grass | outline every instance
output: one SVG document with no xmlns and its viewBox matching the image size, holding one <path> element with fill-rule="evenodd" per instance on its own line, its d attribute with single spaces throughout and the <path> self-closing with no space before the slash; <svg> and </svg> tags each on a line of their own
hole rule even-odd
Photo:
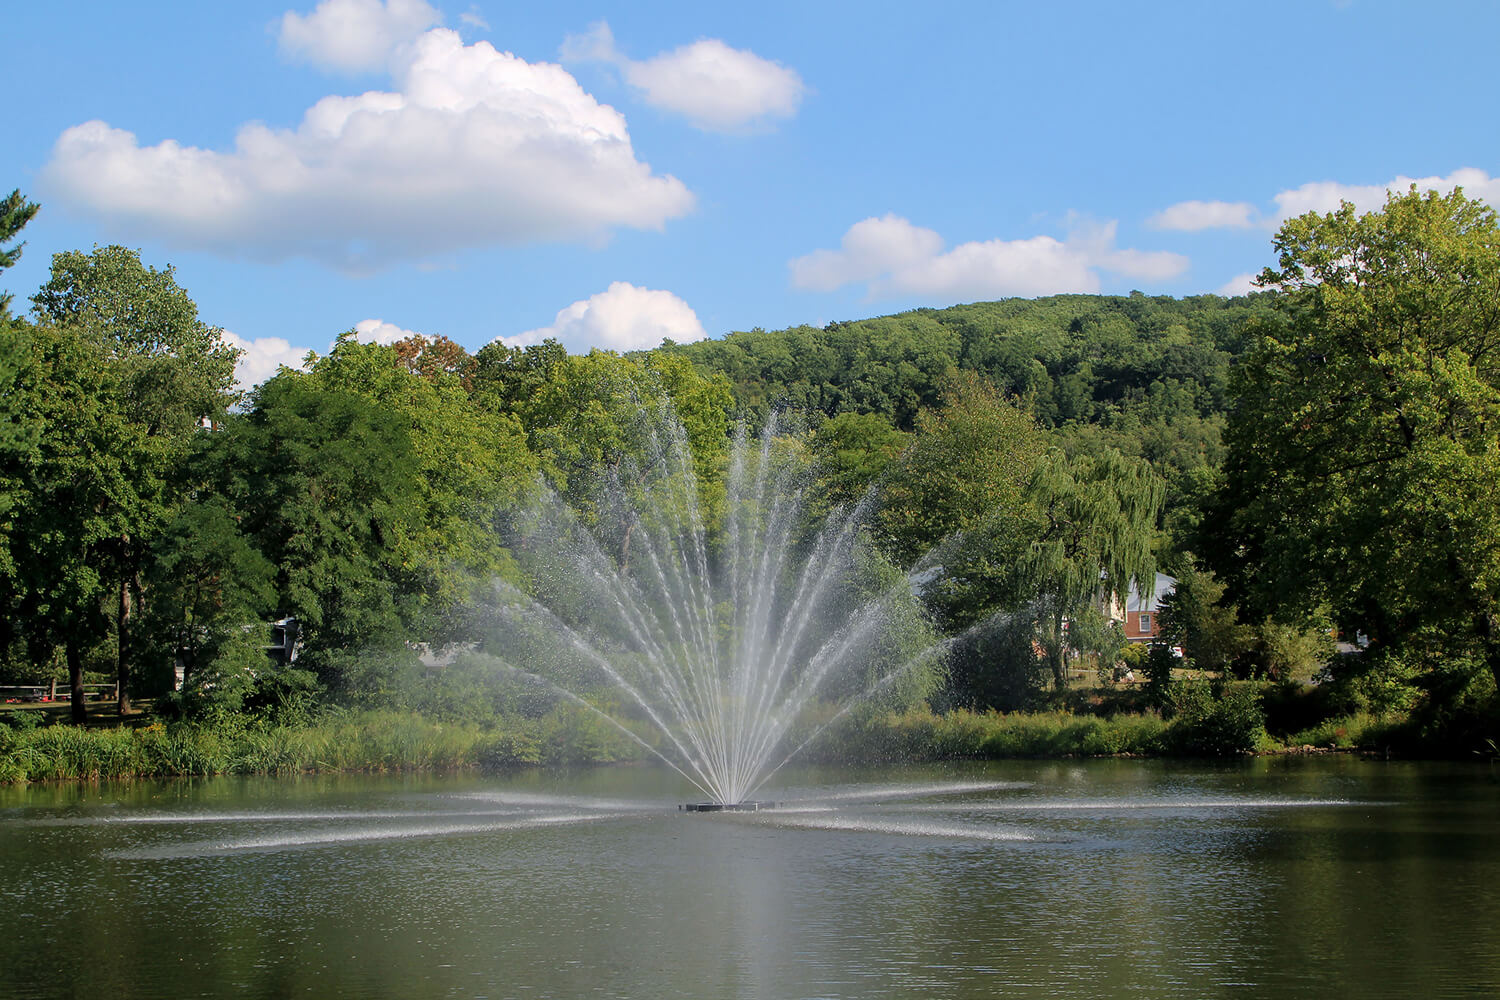
<svg viewBox="0 0 1500 1000">
<path fill-rule="evenodd" d="M 330 711 L 300 725 L 274 725 L 234 715 L 207 722 L 161 722 L 136 714 L 114 725 L 41 724 L 42 714 L 0 714 L 0 782 L 109 779 L 240 774 L 275 775 L 324 772 L 401 772 L 526 765 L 593 764 L 638 759 L 649 752 L 615 728 L 586 713 L 564 707 L 540 719 L 506 719 L 487 729 L 473 723 L 438 722 L 412 713 L 386 710 Z"/>
<path fill-rule="evenodd" d="M 121 779 L 238 774 L 279 775 L 324 772 L 392 772 L 592 764 L 645 759 L 651 751 L 593 714 L 563 706 L 540 718 L 502 718 L 485 727 L 473 722 L 439 722 L 413 713 L 389 710 L 329 711 L 297 725 L 274 725 L 234 715 L 208 722 L 161 722 L 139 714 L 123 720 L 91 720 L 89 727 L 41 723 L 49 717 L 41 712 L 0 712 L 0 782 Z M 1021 713 L 916 710 L 841 720 L 819 735 L 802 755 L 810 760 L 849 762 L 1152 755 L 1211 756 L 1305 748 L 1346 749 L 1386 745 L 1393 723 L 1368 715 L 1338 716 L 1273 741 L 1253 717 L 1219 719 L 1229 700 L 1179 712 L 1169 721 L 1150 711 L 1059 710 Z M 810 731 L 791 737 L 789 746 L 800 743 Z"/>
</svg>

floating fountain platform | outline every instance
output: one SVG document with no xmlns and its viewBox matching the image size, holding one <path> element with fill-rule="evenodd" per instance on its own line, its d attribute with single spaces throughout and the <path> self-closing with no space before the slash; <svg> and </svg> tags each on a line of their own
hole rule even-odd
<svg viewBox="0 0 1500 1000">
<path fill-rule="evenodd" d="M 678 811 L 694 812 L 757 811 L 774 808 L 778 803 L 770 801 L 743 801 L 735 803 L 707 802 L 679 804 Z"/>
</svg>

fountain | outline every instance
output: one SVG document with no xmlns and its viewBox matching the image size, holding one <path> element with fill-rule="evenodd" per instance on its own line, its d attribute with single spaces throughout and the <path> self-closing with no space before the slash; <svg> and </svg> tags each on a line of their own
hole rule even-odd
<svg viewBox="0 0 1500 1000">
<path fill-rule="evenodd" d="M 749 797 L 787 761 L 836 721 L 875 697 L 920 699 L 931 685 L 942 650 L 919 600 L 917 574 L 894 568 L 870 543 L 872 499 L 823 511 L 800 443 L 774 416 L 757 438 L 738 431 L 721 482 L 700 483 L 684 428 L 671 411 L 643 408 L 630 457 L 565 496 L 544 488 L 538 501 L 506 527 L 524 585 L 497 584 L 496 600 L 484 611 L 481 648 L 515 670 L 599 715 L 676 769 L 706 800 L 679 807 L 694 813 L 767 808 Z"/>
</svg>

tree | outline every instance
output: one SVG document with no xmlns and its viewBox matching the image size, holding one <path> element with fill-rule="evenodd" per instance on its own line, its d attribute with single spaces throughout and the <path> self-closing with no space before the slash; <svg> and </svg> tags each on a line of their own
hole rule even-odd
<svg viewBox="0 0 1500 1000">
<path fill-rule="evenodd" d="M 196 304 L 176 282 L 172 267 L 160 271 L 142 264 L 138 252 L 114 245 L 85 254 L 76 250 L 54 255 L 49 279 L 32 299 L 39 322 L 73 331 L 96 347 L 111 373 L 108 402 L 129 430 L 105 445 L 120 468 L 123 486 L 107 499 L 119 529 L 111 545 L 97 549 L 98 568 L 118 596 L 115 620 L 118 705 L 121 714 L 128 712 L 132 621 L 142 602 L 142 572 L 150 557 L 150 547 L 178 500 L 173 478 L 203 420 L 221 416 L 229 402 L 237 351 L 222 341 L 221 331 L 198 320 Z"/>
<path fill-rule="evenodd" d="M 827 505 L 855 502 L 898 461 L 907 446 L 909 435 L 898 430 L 882 415 L 870 413 L 842 413 L 825 421 L 811 437 L 811 453 L 816 462 L 821 494 Z"/>
<path fill-rule="evenodd" d="M 398 644 L 416 633 L 426 599 L 418 539 L 423 529 L 423 509 L 410 421 L 400 413 L 347 390 L 322 388 L 308 375 L 286 371 L 259 386 L 248 414 L 230 420 L 213 444 L 224 451 L 216 491 L 243 513 L 243 530 L 275 568 L 279 612 L 296 616 L 303 626 L 309 658 L 332 687 L 344 683 L 340 655 L 382 645 Z"/>
<path fill-rule="evenodd" d="M 37 203 L 27 201 L 17 188 L 0 201 L 0 272 L 12 266 L 20 259 L 24 242 L 8 247 L 4 245 L 15 239 L 19 232 L 36 214 L 40 207 Z M 0 292 L 0 321 L 7 316 L 13 296 L 9 293 Z"/>
<path fill-rule="evenodd" d="M 1142 461 L 1129 459 L 1110 448 L 1098 457 L 1086 456 L 1071 459 L 1056 449 L 1039 466 L 1029 491 L 1038 527 L 1024 558 L 1015 568 L 1020 588 L 1044 599 L 1038 603 L 1039 640 L 1051 665 L 1054 684 L 1059 691 L 1066 687 L 1067 623 L 1081 616 L 1096 600 L 1108 601 L 1127 592 L 1130 581 L 1154 580 L 1155 568 L 1152 543 L 1164 495 L 1163 481 Z"/>
<path fill-rule="evenodd" d="M 724 470 L 729 448 L 729 411 L 732 401 L 728 382 L 721 376 L 704 376 L 682 356 L 661 352 L 625 357 L 597 349 L 586 355 L 559 354 L 546 346 L 513 352 L 502 362 L 481 350 L 479 384 L 504 392 L 526 432 L 528 444 L 553 487 L 587 508 L 587 499 L 576 494 L 607 468 L 619 469 L 624 458 L 644 459 L 651 447 L 649 438 L 662 429 L 661 417 L 668 409 L 682 425 L 691 454 L 706 517 L 713 524 L 722 512 Z M 505 390 L 505 386 L 530 388 L 524 396 Z"/>
<path fill-rule="evenodd" d="M 128 512 L 134 505 L 135 492 L 131 467 L 126 458 L 139 443 L 139 428 L 124 418 L 116 402 L 118 370 L 110 366 L 99 344 L 76 329 L 45 326 L 30 329 L 17 342 L 18 366 L 6 402 L 20 426 L 32 432 L 25 447 L 0 448 L 0 483 L 5 487 L 7 510 L 0 512 L 6 545 L 0 565 L 0 610 L 12 639 L 23 638 L 32 664 L 50 663 L 55 649 L 63 649 L 71 683 L 73 719 L 82 722 L 86 714 L 83 686 L 86 655 L 108 635 L 109 623 L 100 603 L 111 593 L 111 574 L 117 539 L 131 528 Z"/>
<path fill-rule="evenodd" d="M 1358 215 L 1350 203 L 1327 215 L 1312 213 L 1285 222 L 1275 240 L 1279 264 L 1262 272 L 1260 285 L 1280 291 L 1275 317 L 1257 326 L 1254 348 L 1233 382 L 1237 402 L 1227 430 L 1228 454 L 1216 564 L 1254 609 L 1283 618 L 1326 601 L 1346 630 L 1362 629 L 1380 646 L 1397 647 L 1421 637 L 1442 636 L 1451 656 L 1474 655 L 1500 679 L 1500 293 L 1500 232 L 1494 210 L 1461 194 L 1419 193 L 1390 195 L 1384 210 Z"/>
<path fill-rule="evenodd" d="M 145 575 L 150 600 L 147 613 L 149 643 L 155 646 L 161 665 L 181 659 L 184 683 L 192 682 L 203 668 L 211 666 L 248 628 L 266 620 L 267 614 L 275 609 L 274 568 L 239 528 L 240 519 L 223 496 L 204 495 L 178 509 L 158 540 Z M 264 645 L 265 638 L 258 629 L 253 632 L 257 645 Z"/>
<path fill-rule="evenodd" d="M 976 560 L 965 563 L 965 590 L 985 587 L 1006 557 L 994 544 L 1019 537 L 1016 519 L 1025 516 L 1026 491 L 1037 464 L 1045 454 L 1045 440 L 1025 406 L 1004 396 L 972 373 L 961 373 L 947 383 L 940 408 L 921 411 L 917 419 L 917 437 L 895 465 L 882 489 L 879 526 L 888 539 L 887 546 L 899 564 L 908 565 L 938 544 L 962 534 L 971 541 L 988 540 L 987 546 L 968 546 L 965 552 Z M 973 619 L 953 606 L 950 612 Z M 992 594 L 978 600 L 994 603 Z"/>
<path fill-rule="evenodd" d="M 1225 599 L 1227 587 L 1210 572 L 1197 566 L 1189 556 L 1177 571 L 1175 587 L 1161 599 L 1156 619 L 1159 639 L 1166 645 L 1182 647 L 1188 659 L 1199 669 L 1223 672 L 1249 648 L 1253 639 L 1250 629 L 1239 622 L 1237 606 Z"/>
<path fill-rule="evenodd" d="M 515 506 L 518 496 L 530 486 L 537 467 L 516 417 L 476 406 L 466 388 L 472 383 L 473 358 L 451 341 L 413 337 L 390 346 L 362 344 L 345 334 L 328 356 L 316 360 L 302 382 L 311 390 L 354 394 L 403 419 L 417 465 L 413 483 L 421 511 L 403 559 L 423 578 L 423 588 L 434 615 L 467 598 L 476 584 L 486 585 L 505 571 L 509 558 L 494 527 L 498 517 Z"/>
</svg>

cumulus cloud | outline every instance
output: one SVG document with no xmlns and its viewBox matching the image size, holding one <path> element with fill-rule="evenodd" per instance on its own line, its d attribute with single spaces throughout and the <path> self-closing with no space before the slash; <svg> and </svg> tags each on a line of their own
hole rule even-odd
<svg viewBox="0 0 1500 1000">
<path fill-rule="evenodd" d="M 1382 185 L 1351 185 L 1334 182 L 1316 182 L 1280 192 L 1273 197 L 1277 207 L 1274 219 L 1276 225 L 1290 218 L 1312 211 L 1327 213 L 1338 209 L 1342 201 L 1350 201 L 1361 213 L 1383 208 L 1389 192 L 1404 193 L 1414 184 L 1420 192 L 1431 190 L 1447 193 L 1461 186 L 1467 195 L 1500 207 L 1500 178 L 1491 178 L 1485 171 L 1474 168 L 1461 168 L 1444 177 L 1433 176 L 1422 178 L 1399 176 Z"/>
<path fill-rule="evenodd" d="M 1255 207 L 1247 202 L 1199 201 L 1194 200 L 1177 203 L 1150 217 L 1146 223 L 1149 227 L 1162 230 L 1195 231 L 1212 228 L 1252 228 L 1257 224 Z"/>
<path fill-rule="evenodd" d="M 859 221 L 846 232 L 838 250 L 822 249 L 790 261 L 792 283 L 796 287 L 826 292 L 854 283 L 866 283 L 870 298 L 905 294 L 953 300 L 1099 291 L 1101 271 L 1137 278 L 1166 279 L 1184 272 L 1188 259 L 1173 253 L 1116 248 L 1116 222 L 1078 224 L 1064 241 L 1049 236 L 964 243 L 947 251 L 940 235 L 893 214 Z"/>
<path fill-rule="evenodd" d="M 671 175 L 656 175 L 634 153 L 622 114 L 598 102 L 558 65 L 529 63 L 482 42 L 465 46 L 456 32 L 438 27 L 401 49 L 393 68 L 395 91 L 325 97 L 309 109 L 295 131 L 253 123 L 241 127 L 232 152 L 195 148 L 170 140 L 142 147 L 134 134 L 96 120 L 67 129 L 56 142 L 42 181 L 50 196 L 143 238 L 229 255 L 248 254 L 275 260 L 301 255 L 354 272 L 473 246 L 544 241 L 599 243 L 616 227 L 656 229 L 693 208 L 692 192 Z"/>
<path fill-rule="evenodd" d="M 671 292 L 641 288 L 626 282 L 616 281 L 605 291 L 575 302 L 558 312 L 552 325 L 499 339 L 508 346 L 523 347 L 538 344 L 548 338 L 556 339 L 572 353 L 584 353 L 595 347 L 619 352 L 655 348 L 666 338 L 682 343 L 703 339 L 706 334 L 694 311 L 686 302 Z"/>
<path fill-rule="evenodd" d="M 788 118 L 795 114 L 807 89 L 798 72 L 746 50 L 736 49 L 717 39 L 703 39 L 642 61 L 632 60 L 619 51 L 607 22 L 599 21 L 584 35 L 570 36 L 562 47 L 564 61 L 601 61 L 613 65 L 649 105 L 684 116 L 695 126 L 707 131 L 739 132 L 773 118 Z"/>
<path fill-rule="evenodd" d="M 242 351 L 236 363 L 235 375 L 238 389 L 242 391 L 252 388 L 276 374 L 283 367 L 300 370 L 311 348 L 293 345 L 282 337 L 245 338 L 231 331 L 223 330 L 221 336 L 224 342 Z M 419 334 L 377 318 L 360 320 L 353 328 L 355 341 L 386 346 Z M 332 351 L 337 341 L 330 341 L 324 349 L 325 354 Z"/>
<path fill-rule="evenodd" d="M 1216 290 L 1217 294 L 1225 296 L 1239 296 L 1262 290 L 1255 283 L 1257 273 L 1246 272 L 1237 275 Z"/>
<path fill-rule="evenodd" d="M 225 329 L 221 334 L 222 341 L 242 351 L 236 363 L 235 374 L 238 390 L 247 390 L 274 376 L 281 367 L 300 369 L 309 349 L 292 345 L 289 341 L 279 337 L 244 338 Z"/>
<path fill-rule="evenodd" d="M 360 342 L 377 344 L 386 346 L 419 335 L 415 331 L 407 330 L 377 318 L 360 320 L 354 327 L 355 339 Z"/>
<path fill-rule="evenodd" d="M 413 40 L 429 27 L 441 23 L 443 15 L 423 0 L 322 0 L 310 15 L 302 15 L 289 11 L 283 15 L 279 29 L 279 41 L 283 54 L 318 66 L 348 72 L 356 72 L 383 69 L 399 46 Z"/>
<path fill-rule="evenodd" d="M 1500 208 L 1500 178 L 1492 178 L 1484 170 L 1462 167 L 1445 177 L 1435 176 L 1416 178 L 1401 175 L 1383 184 L 1355 185 L 1331 181 L 1311 182 L 1273 195 L 1275 209 L 1262 213 L 1248 202 L 1188 201 L 1175 204 L 1151 217 L 1147 224 L 1159 229 L 1194 231 L 1212 228 L 1248 228 L 1256 226 L 1274 229 L 1290 218 L 1310 212 L 1327 213 L 1336 211 L 1343 201 L 1351 202 L 1360 213 L 1382 209 L 1389 193 L 1404 193 L 1414 184 L 1419 191 L 1451 192 L 1455 187 L 1462 187 L 1467 195 Z"/>
</svg>

